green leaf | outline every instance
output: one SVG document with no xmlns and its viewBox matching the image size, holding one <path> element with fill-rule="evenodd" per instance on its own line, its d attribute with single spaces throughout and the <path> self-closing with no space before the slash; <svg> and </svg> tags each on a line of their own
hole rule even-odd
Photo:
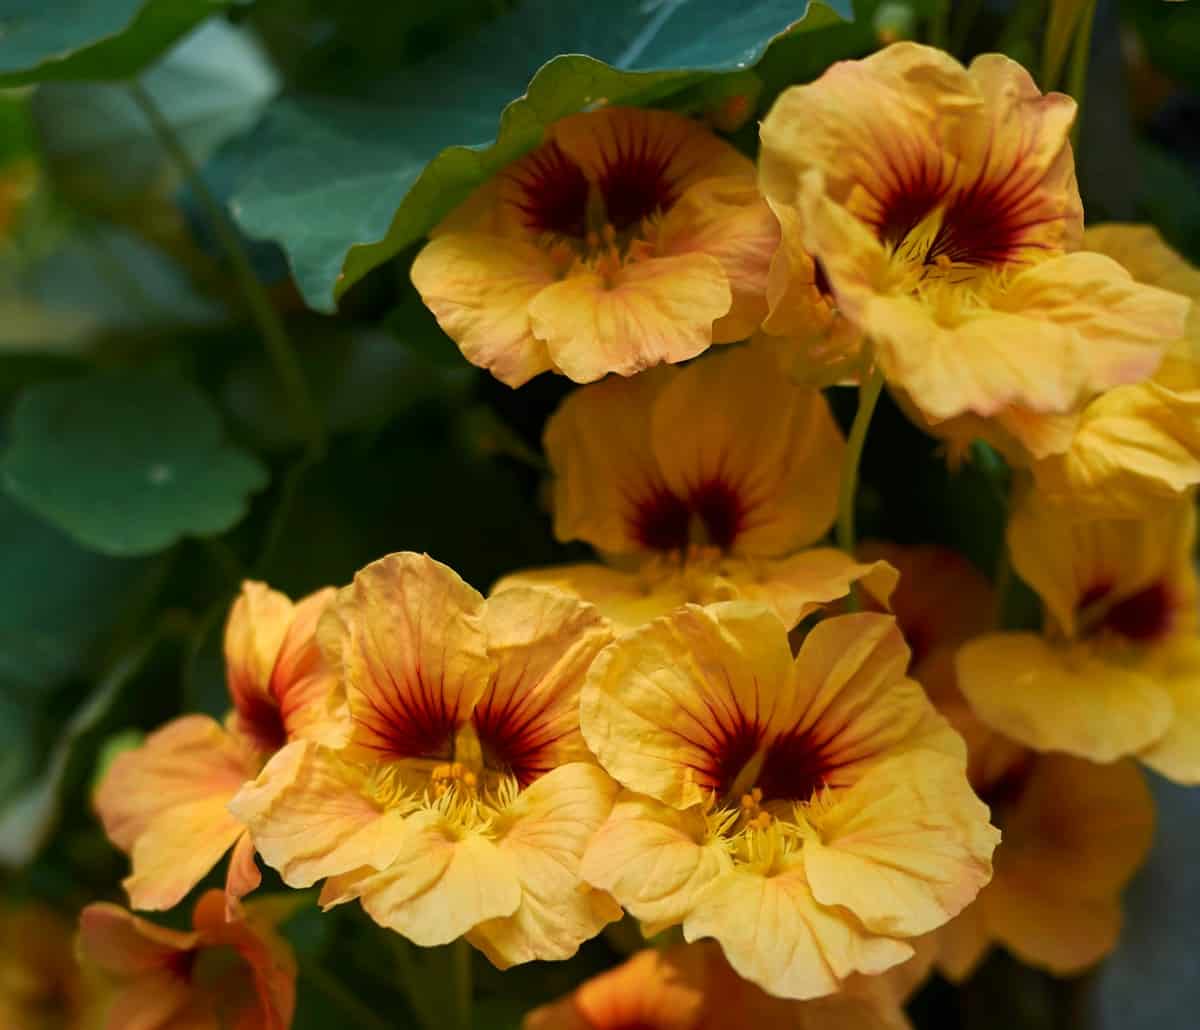
<svg viewBox="0 0 1200 1030">
<path fill-rule="evenodd" d="M 58 80 L 118 80 L 133 77 L 200 21 L 240 0 L 3 0 L 0 4 L 0 87 Z"/>
<path fill-rule="evenodd" d="M 219 417 L 201 393 L 184 381 L 167 375 L 140 371 L 100 373 L 87 378 L 32 386 L 19 397 L 13 409 L 10 448 L 0 461 L 6 491 L 89 548 L 110 555 L 146 555 L 165 548 L 184 535 L 216 535 L 231 527 L 245 515 L 248 494 L 266 485 L 267 472 L 255 458 L 225 443 Z"/>
<path fill-rule="evenodd" d="M 170 159 L 125 85 L 68 82 L 46 84 L 35 93 L 32 108 L 45 159 L 58 190 L 78 206 L 107 215 L 127 214 L 135 221 L 152 200 L 167 206 L 181 181 L 181 172 Z M 213 20 L 193 32 L 140 79 L 194 161 L 201 165 L 228 139 L 251 126 L 280 88 L 277 74 L 253 36 L 223 20 Z"/>
<path fill-rule="evenodd" d="M 331 98 L 286 98 L 276 104 L 243 148 L 249 165 L 231 201 L 235 216 L 248 235 L 278 241 L 287 252 L 297 284 L 310 307 L 330 313 L 348 287 L 418 238 L 498 169 L 537 145 L 547 124 L 595 103 L 659 104 L 720 75 L 742 74 L 762 57 L 770 42 L 793 27 L 807 30 L 837 21 L 829 7 L 806 8 L 792 0 L 758 0 L 733 6 L 724 0 L 613 0 L 602 5 L 583 0 L 531 0 L 430 61 L 407 70 L 387 91 L 395 102 L 370 104 Z M 837 10 L 848 16 L 849 3 L 831 0 Z"/>
</svg>

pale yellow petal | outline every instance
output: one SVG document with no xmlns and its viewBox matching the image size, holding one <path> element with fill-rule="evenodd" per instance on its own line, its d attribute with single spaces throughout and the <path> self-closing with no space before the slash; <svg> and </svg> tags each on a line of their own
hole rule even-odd
<svg viewBox="0 0 1200 1030">
<path fill-rule="evenodd" d="M 701 608 L 691 604 L 624 636 L 604 650 L 591 668 L 581 699 L 581 724 L 585 740 L 602 765 L 624 785 L 681 809 L 704 801 L 712 791 L 726 791 L 775 717 L 790 679 L 791 658 L 785 627 L 771 611 L 742 601 Z"/>
<path fill-rule="evenodd" d="M 711 840 L 704 817 L 697 808 L 680 812 L 652 799 L 630 793 L 620 795 L 610 815 L 589 843 L 580 868 L 583 881 L 609 893 L 632 915 L 653 930 L 679 924 L 691 910 L 698 892 L 715 878 L 731 868 L 731 859 L 718 840 Z"/>
<path fill-rule="evenodd" d="M 411 280 L 447 335 L 453 339 L 469 362 L 490 371 L 499 380 L 514 388 L 552 367 L 545 343 L 532 333 L 529 308 L 538 295 L 557 280 L 557 269 L 546 251 L 518 239 L 481 232 L 449 232 L 429 241 L 417 256 L 411 268 Z"/>
<path fill-rule="evenodd" d="M 1189 785 L 1200 783 L 1200 642 L 1190 636 L 1168 650 L 1156 664 L 1154 672 L 1156 681 L 1170 696 L 1173 708 L 1173 718 L 1165 734 L 1138 755 L 1146 764 L 1173 781 Z"/>
<path fill-rule="evenodd" d="M 713 344 L 713 324 L 730 311 L 733 297 L 728 279 L 718 259 L 705 254 L 687 254 L 629 262 L 607 275 L 597 271 L 579 270 L 539 293 L 528 307 L 534 334 L 545 343 L 553 365 L 574 382 L 592 382 L 611 372 L 627 377 L 662 363 L 677 363 L 696 356 Z"/>
<path fill-rule="evenodd" d="M 1035 750 L 1063 752 L 1103 762 L 1139 752 L 1163 737 L 1173 719 L 1173 704 L 1166 688 L 1143 670 L 1103 659 L 1082 646 L 1056 648 L 1038 636 L 1030 633 L 1000 633 L 983 636 L 966 644 L 958 653 L 957 668 L 960 687 L 978 716 L 992 727 Z"/>
<path fill-rule="evenodd" d="M 580 864 L 589 841 L 611 812 L 618 788 L 614 781 L 595 765 L 572 763 L 557 768 L 535 781 L 500 817 L 496 828 L 498 849 L 512 855 L 521 890 L 521 904 L 511 916 L 481 922 L 469 933 L 469 939 L 500 969 L 531 960 L 564 960 L 574 955 L 580 944 L 623 915 L 620 907 L 606 892 L 591 890 L 581 881 Z"/>
<path fill-rule="evenodd" d="M 814 895 L 823 905 L 846 907 L 874 932 L 910 938 L 934 930 L 964 909 L 992 876 L 991 857 L 1000 835 L 988 822 L 988 809 L 970 789 L 962 763 L 956 758 L 919 750 L 878 764 L 852 786 L 812 805 L 804 815 L 813 831 L 803 846 L 805 870 Z"/>
<path fill-rule="evenodd" d="M 700 893 L 684 923 L 685 940 L 715 937 L 735 971 L 772 995 L 805 1000 L 834 993 L 852 973 L 877 974 L 908 959 L 914 952 L 909 944 L 868 933 L 850 914 L 818 904 L 813 897 L 797 859 L 771 876 L 744 867 L 719 875 Z"/>
<path fill-rule="evenodd" d="M 279 652 L 293 617 L 293 604 L 288 597 L 260 582 L 244 581 L 237 599 L 229 611 L 224 634 L 224 651 L 229 689 L 236 707 L 258 703 L 278 705 L 269 688 Z"/>
</svg>

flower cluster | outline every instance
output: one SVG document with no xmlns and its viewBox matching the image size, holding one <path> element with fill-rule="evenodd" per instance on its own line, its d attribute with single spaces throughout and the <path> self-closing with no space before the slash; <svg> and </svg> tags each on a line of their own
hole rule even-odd
<svg viewBox="0 0 1200 1030">
<path fill-rule="evenodd" d="M 531 1030 L 770 1025 L 904 1027 L 903 1001 L 934 963 L 950 978 L 966 977 L 994 942 L 1055 973 L 1076 972 L 1102 957 L 1117 940 L 1121 888 L 1147 854 L 1154 811 L 1135 758 L 1179 782 L 1200 781 L 1200 680 L 1193 494 L 1200 477 L 1200 315 L 1188 315 L 1200 276 L 1142 226 L 1084 227 L 1069 138 L 1074 101 L 1039 91 L 1019 64 L 991 54 L 965 67 L 931 47 L 900 43 L 783 92 L 762 122 L 758 165 L 698 122 L 672 112 L 604 106 L 554 122 L 538 147 L 499 173 L 440 224 L 411 268 L 417 291 L 467 359 L 514 387 L 547 370 L 578 382 L 545 427 L 555 537 L 592 545 L 598 561 L 512 572 L 483 595 L 428 555 L 395 553 L 296 603 L 258 583 L 245 584 L 225 627 L 230 717 L 182 716 L 112 762 L 94 796 L 108 837 L 132 859 L 128 900 L 142 910 L 176 906 L 230 850 L 225 891 L 203 895 L 191 934 L 156 928 L 111 905 L 84 911 L 81 950 L 113 983 L 107 1025 L 123 1026 L 135 991 L 183 1011 L 238 1008 L 237 1026 L 286 1026 L 294 967 L 252 899 L 261 860 L 294 889 L 318 885 L 323 909 L 357 901 L 369 919 L 423 947 L 465 939 L 498 967 L 567 957 L 623 915 L 689 943 L 641 954 L 527 1020 Z M 874 383 L 962 460 L 982 440 L 1011 466 L 1010 567 L 1042 601 L 1040 629 L 1006 626 L 1004 595 L 954 552 L 853 541 L 851 506 Z M 820 388 L 860 383 L 860 420 L 845 439 Z M 231 951 L 236 984 L 217 990 L 202 973 L 209 949 Z M 840 550 L 823 542 L 838 520 Z"/>
</svg>

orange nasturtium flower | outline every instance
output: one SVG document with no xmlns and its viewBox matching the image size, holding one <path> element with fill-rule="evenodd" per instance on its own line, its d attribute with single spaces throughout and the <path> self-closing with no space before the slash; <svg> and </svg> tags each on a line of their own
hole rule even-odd
<svg viewBox="0 0 1200 1030">
<path fill-rule="evenodd" d="M 826 534 L 835 517 L 843 440 L 821 392 L 782 377 L 772 353 L 756 345 L 710 354 L 684 368 L 658 369 L 628 380 L 612 379 L 574 391 L 551 418 L 544 433 L 547 456 L 554 473 L 554 530 L 560 540 L 583 539 L 611 558 L 613 566 L 590 563 L 521 572 L 498 583 L 496 593 L 515 583 L 546 583 L 592 602 L 620 628 L 631 628 L 687 602 L 706 603 L 745 597 L 767 602 L 790 627 L 818 605 L 846 595 L 853 581 L 866 578 L 872 591 L 885 597 L 895 579 L 883 563 L 860 565 L 832 548 L 793 554 Z"/>
<path fill-rule="evenodd" d="M 1197 636 L 1196 575 L 1192 563 L 1196 519 L 1191 496 L 1164 512 L 1142 520 L 1079 520 L 1031 492 L 1020 503 L 1007 532 L 1013 566 L 1041 597 L 1045 610 L 1043 633 L 1007 632 L 989 634 L 965 644 L 957 656 L 958 683 L 976 714 L 992 727 L 1036 751 L 1058 751 L 1100 762 L 1136 755 L 1164 775 L 1184 783 L 1200 782 L 1200 640 Z"/>
<path fill-rule="evenodd" d="M 293 887 L 326 879 L 321 902 L 327 906 L 358 898 L 370 917 L 423 946 L 442 945 L 464 935 L 500 967 L 535 959 L 565 959 L 621 912 L 610 897 L 582 886 L 577 869 L 587 840 L 608 814 L 618 788 L 588 754 L 578 727 L 578 693 L 593 658 L 611 638 L 606 624 L 595 610 L 564 594 L 542 588 L 515 589 L 487 602 L 450 569 L 424 555 L 393 554 L 369 565 L 339 594 L 320 628 L 321 645 L 340 674 L 352 724 L 347 745 L 336 749 L 303 740 L 285 746 L 230 806 L 248 824 L 260 855 Z"/>
<path fill-rule="evenodd" d="M 941 50 L 900 42 L 862 60 L 836 63 L 814 83 L 784 91 L 761 126 L 760 186 L 780 215 L 784 233 L 802 232 L 803 245 L 816 258 L 840 313 L 871 339 L 882 373 L 934 422 L 967 412 L 993 417 L 1015 404 L 1037 412 L 1066 412 L 1092 392 L 1145 378 L 1156 369 L 1167 343 L 1181 335 L 1187 300 L 1172 293 L 1137 283 L 1116 261 L 1082 250 L 1082 213 L 1068 136 L 1076 104 L 1062 94 L 1041 95 L 1024 68 L 1002 55 L 981 55 L 967 69 Z"/>
<path fill-rule="evenodd" d="M 1153 802 L 1137 767 L 1130 760 L 1101 766 L 1067 755 L 1039 755 L 991 730 L 973 714 L 956 684 L 953 657 L 958 645 L 989 630 L 995 611 L 988 581 L 961 556 L 943 548 L 867 544 L 859 555 L 886 559 L 901 572 L 900 582 L 891 599 L 893 612 L 914 653 L 910 674 L 922 684 L 936 707 L 963 736 L 968 745 L 968 778 L 1004 835 L 993 857 L 993 878 L 969 907 L 933 934 L 940 970 L 952 979 L 963 980 L 973 972 L 993 944 L 1002 944 L 1025 962 L 1059 975 L 1072 975 L 1095 963 L 1115 947 L 1121 924 L 1120 890 L 1144 859 L 1150 846 L 1154 819 Z"/>
<path fill-rule="evenodd" d="M 580 702 L 583 734 L 602 765 L 626 788 L 584 855 L 583 879 L 611 894 L 650 931 L 681 923 L 686 940 L 714 937 L 737 973 L 773 995 L 804 1000 L 833 993 L 854 973 L 879 974 L 914 955 L 909 939 L 930 932 L 961 911 L 989 879 L 997 834 L 967 782 L 963 742 L 904 673 L 910 654 L 892 617 L 868 612 L 825 619 L 811 630 L 793 659 L 786 626 L 764 606 L 738 601 L 704 607 L 687 606 L 625 635 L 606 649 L 591 670 Z"/>
<path fill-rule="evenodd" d="M 84 1025 L 85 993 L 74 954 L 74 927 L 54 910 L 35 902 L 10 902 L 0 906 L 0 1026 L 17 1030 L 71 1030 Z"/>
<path fill-rule="evenodd" d="M 697 122 L 670 112 L 617 107 L 568 116 L 550 125 L 539 148 L 504 169 L 437 227 L 411 268 L 412 280 L 424 301 L 467 359 L 514 387 L 551 368 L 578 382 L 592 382 L 611 372 L 627 376 L 663 362 L 676 363 L 695 356 L 712 345 L 750 337 L 766 314 L 765 281 L 780 231 L 758 192 L 754 164 Z"/>
<path fill-rule="evenodd" d="M 245 782 L 255 777 L 266 758 L 293 739 L 337 733 L 330 714 L 332 678 L 323 664 L 314 638 L 317 621 L 334 594 L 332 587 L 318 591 L 295 603 L 261 583 L 246 581 L 228 616 L 224 640 L 227 684 L 233 706 L 224 726 L 204 715 L 181 715 L 149 736 L 142 746 L 117 756 L 98 787 L 93 801 L 109 838 L 132 858 L 132 873 L 124 882 L 133 909 L 165 910 L 174 906 L 203 878 L 232 846 L 226 886 L 231 905 L 261 882 L 248 833 L 226 806 Z"/>
<path fill-rule="evenodd" d="M 932 948 L 923 947 L 919 956 L 881 976 L 853 977 L 842 992 L 825 998 L 797 1001 L 772 996 L 736 974 L 715 942 L 704 941 L 675 947 L 669 951 L 644 950 L 614 969 L 588 980 L 570 995 L 527 1015 L 523 1030 L 744 1030 L 748 1028 L 789 1028 L 793 1030 L 911 1030 L 903 1011 L 903 1002 L 929 971 Z"/>
<path fill-rule="evenodd" d="M 119 906 L 106 903 L 91 904 L 81 912 L 78 945 L 80 960 L 86 970 L 97 973 L 103 984 L 103 1030 L 235 1027 L 239 1030 L 286 1030 L 291 1024 L 295 1003 L 296 966 L 291 949 L 274 928 L 270 910 L 263 902 L 248 902 L 237 919 L 227 920 L 223 892 L 211 889 L 200 898 L 193 913 L 193 931 L 175 931 L 139 918 Z"/>
</svg>

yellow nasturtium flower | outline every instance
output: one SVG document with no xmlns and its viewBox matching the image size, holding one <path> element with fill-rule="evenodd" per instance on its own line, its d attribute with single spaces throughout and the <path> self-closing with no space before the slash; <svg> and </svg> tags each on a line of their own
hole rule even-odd
<svg viewBox="0 0 1200 1030">
<path fill-rule="evenodd" d="M 930 970 L 933 953 L 928 943 L 915 958 L 881 976 L 852 978 L 842 993 L 801 1002 L 772 996 L 735 974 L 716 942 L 702 941 L 662 951 L 650 949 L 641 951 L 621 965 L 585 982 L 570 995 L 527 1015 L 522 1030 L 744 1030 L 748 1028 L 788 1028 L 792 1030 L 912 1030 L 903 1010 L 903 1002 Z"/>
<path fill-rule="evenodd" d="M 1036 751 L 1059 751 L 1102 763 L 1134 755 L 1168 777 L 1184 783 L 1200 782 L 1200 640 L 1197 636 L 1196 576 L 1191 559 L 1195 542 L 1195 513 L 1191 496 L 1156 516 L 1138 520 L 1077 520 L 1071 512 L 1030 493 L 1017 508 L 1007 534 L 1014 567 L 1041 597 L 1045 610 L 1044 631 L 992 633 L 965 644 L 957 658 L 959 684 L 977 715 L 992 727 Z"/>
<path fill-rule="evenodd" d="M 833 548 L 794 553 L 825 535 L 835 518 L 843 440 L 821 392 L 783 377 L 771 352 L 757 345 L 711 354 L 682 369 L 658 369 L 629 380 L 612 379 L 574 391 L 550 419 L 544 438 L 553 476 L 554 533 L 561 540 L 583 539 L 611 558 L 613 565 L 581 564 L 519 573 L 497 583 L 496 592 L 516 583 L 542 582 L 573 593 L 594 604 L 620 628 L 635 626 L 688 602 L 707 603 L 744 597 L 767 602 L 791 626 L 819 605 L 845 595 L 853 581 L 866 577 L 872 590 L 884 597 L 895 581 L 884 563 L 858 564 Z"/>
<path fill-rule="evenodd" d="M 1180 335 L 1187 301 L 1172 293 L 1137 283 L 1116 261 L 1082 250 L 1082 214 L 1068 133 L 1075 114 L 1075 102 L 1062 94 L 1041 94 L 1024 68 L 1002 55 L 981 55 L 967 69 L 941 50 L 900 42 L 863 60 L 836 63 L 814 83 L 785 90 L 761 126 L 760 187 L 779 215 L 784 233 L 802 233 L 802 245 L 816 258 L 840 314 L 869 338 L 885 378 L 933 422 L 968 412 L 991 418 L 1014 404 L 1040 413 L 1069 411 L 1091 393 L 1145 378 L 1155 371 L 1167 343 Z"/>
<path fill-rule="evenodd" d="M 580 382 L 592 382 L 611 372 L 628 376 L 663 362 L 676 363 L 695 356 L 712 345 L 750 337 L 766 313 L 764 294 L 768 268 L 779 239 L 777 223 L 758 192 L 753 163 L 697 122 L 669 112 L 615 107 L 568 116 L 550 125 L 539 148 L 505 168 L 438 226 L 412 266 L 412 280 L 427 306 L 469 360 L 514 387 L 549 369 Z"/>
<path fill-rule="evenodd" d="M 231 903 L 255 888 L 260 880 L 249 835 L 226 806 L 246 781 L 253 779 L 265 760 L 291 740 L 310 737 L 328 738 L 340 732 L 332 708 L 332 680 L 316 645 L 315 628 L 334 591 L 328 587 L 295 603 L 261 583 L 246 581 L 230 612 L 224 638 L 227 683 L 233 706 L 224 726 L 204 715 L 181 715 L 150 735 L 142 746 L 116 756 L 96 790 L 94 803 L 109 839 L 132 858 L 132 874 L 123 882 L 134 909 L 171 909 L 203 878 L 232 846 L 226 890 Z"/>
<path fill-rule="evenodd" d="M 7 901 L 0 905 L 0 1026 L 17 1030 L 75 1030 L 86 1027 L 86 991 L 74 954 L 74 929 L 70 922 L 54 910 L 34 901 Z"/>
<path fill-rule="evenodd" d="M 967 782 L 964 744 L 904 672 L 910 656 L 892 617 L 870 613 L 833 617 L 815 625 L 793 659 L 786 626 L 762 605 L 732 602 L 707 607 L 687 606 L 621 637 L 604 651 L 590 672 L 581 700 L 582 733 L 600 762 L 626 789 L 586 850 L 583 879 L 608 891 L 651 931 L 681 923 L 686 940 L 715 937 L 735 971 L 771 994 L 800 1000 L 832 994 L 854 973 L 879 974 L 914 955 L 909 939 L 930 932 L 963 909 L 991 876 L 990 857 L 998 836 Z"/>
<path fill-rule="evenodd" d="M 447 567 L 421 554 L 393 554 L 369 565 L 340 593 L 320 627 L 321 646 L 340 676 L 352 724 L 347 745 L 335 749 L 310 741 L 294 741 L 277 754 L 230 805 L 249 827 L 260 855 L 292 886 L 305 887 L 325 878 L 322 901 L 326 907 L 357 898 L 372 919 L 423 946 L 443 945 L 464 935 L 501 967 L 536 959 L 565 959 L 621 912 L 610 897 L 582 886 L 577 870 L 586 842 L 609 813 L 617 787 L 590 756 L 578 728 L 578 694 L 590 662 L 612 636 L 596 610 L 558 592 L 539 588 L 514 589 L 487 602 Z"/>
</svg>

